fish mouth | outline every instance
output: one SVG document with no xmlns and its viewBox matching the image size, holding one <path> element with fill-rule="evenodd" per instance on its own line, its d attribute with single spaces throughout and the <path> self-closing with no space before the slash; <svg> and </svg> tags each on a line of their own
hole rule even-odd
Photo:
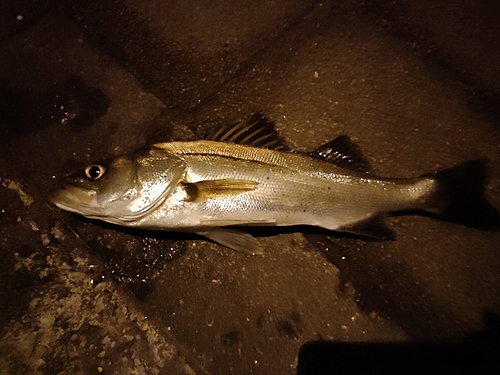
<svg viewBox="0 0 500 375">
<path fill-rule="evenodd" d="M 96 191 L 92 189 L 88 189 L 67 184 L 62 184 L 59 190 L 58 190 L 48 199 L 58 207 L 65 210 L 83 215 L 96 214 L 96 210 L 97 208 L 95 200 Z"/>
<path fill-rule="evenodd" d="M 89 188 L 71 185 L 73 184 L 63 183 L 59 189 L 54 192 L 49 201 L 56 205 L 60 209 L 78 214 L 91 219 L 101 220 L 120 225 L 131 225 L 130 223 L 137 221 L 156 208 L 165 200 L 165 191 L 158 198 L 152 201 L 152 203 L 140 208 L 133 212 L 130 206 L 133 201 L 121 199 L 99 202 L 98 191 Z"/>
</svg>

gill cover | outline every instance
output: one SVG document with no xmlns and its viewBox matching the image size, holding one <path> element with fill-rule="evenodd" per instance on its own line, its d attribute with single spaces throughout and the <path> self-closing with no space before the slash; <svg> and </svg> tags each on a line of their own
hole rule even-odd
<svg viewBox="0 0 500 375">
<path fill-rule="evenodd" d="M 104 209 L 103 214 L 108 217 L 105 220 L 116 223 L 136 221 L 148 213 L 160 206 L 176 187 L 184 174 L 185 168 L 185 163 L 177 157 L 165 151 L 154 147 L 152 147 L 131 157 L 131 161 L 135 168 L 135 173 L 130 177 L 134 180 L 129 189 L 120 197 L 115 197 L 118 199 L 101 202 L 101 207 Z"/>
</svg>

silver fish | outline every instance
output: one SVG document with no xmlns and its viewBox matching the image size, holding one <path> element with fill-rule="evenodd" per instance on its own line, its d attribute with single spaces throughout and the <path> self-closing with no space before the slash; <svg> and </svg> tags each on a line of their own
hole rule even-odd
<svg viewBox="0 0 500 375">
<path fill-rule="evenodd" d="M 255 238 L 234 228 L 238 226 L 277 226 L 308 225 L 380 239 L 394 238 L 394 234 L 383 222 L 388 214 L 411 211 L 420 211 L 444 216 L 467 225 L 482 227 L 497 227 L 500 221 L 498 211 L 486 201 L 483 194 L 486 182 L 487 168 L 484 160 L 471 161 L 451 169 L 410 179 L 381 178 L 369 173 L 367 163 L 358 149 L 347 136 L 341 136 L 309 154 L 287 151 L 272 124 L 258 113 L 245 124 L 223 128 L 207 140 L 159 143 L 139 152 L 120 156 L 100 164 L 93 164 L 67 177 L 62 187 L 50 200 L 61 208 L 87 217 L 125 226 L 145 229 L 195 232 L 229 248 L 261 253 L 262 249 Z"/>
</svg>

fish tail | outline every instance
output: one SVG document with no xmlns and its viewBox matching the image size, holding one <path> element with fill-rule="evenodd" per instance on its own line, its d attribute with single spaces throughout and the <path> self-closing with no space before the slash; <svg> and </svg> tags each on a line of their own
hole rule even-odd
<svg viewBox="0 0 500 375">
<path fill-rule="evenodd" d="M 483 159 L 479 159 L 466 162 L 452 168 L 443 170 L 433 175 L 433 177 L 437 183 L 437 188 L 429 202 L 430 207 L 426 211 L 437 214 L 450 221 L 468 226 L 485 230 L 493 230 L 500 229 L 500 215 L 498 210 L 488 202 L 485 196 L 485 188 L 487 184 L 489 175 L 489 169 L 487 161 Z"/>
</svg>

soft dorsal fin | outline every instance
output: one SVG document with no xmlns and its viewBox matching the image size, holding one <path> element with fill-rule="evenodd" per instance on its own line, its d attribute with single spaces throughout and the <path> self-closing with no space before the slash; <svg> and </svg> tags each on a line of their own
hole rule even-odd
<svg viewBox="0 0 500 375">
<path fill-rule="evenodd" d="M 259 113 L 255 113 L 246 122 L 242 122 L 235 125 L 233 124 L 226 125 L 221 127 L 207 137 L 207 140 L 215 141 L 236 143 L 238 144 L 265 148 L 277 150 L 284 150 L 286 149 L 284 141 L 276 131 L 274 123 L 265 118 L 263 114 Z"/>
<path fill-rule="evenodd" d="M 347 135 L 343 135 L 336 138 L 330 142 L 322 145 L 309 154 L 312 156 L 319 159 L 327 161 L 343 168 L 361 172 L 367 172 L 371 169 L 368 162 L 363 156 L 359 147 L 354 143 L 350 139 Z"/>
</svg>

